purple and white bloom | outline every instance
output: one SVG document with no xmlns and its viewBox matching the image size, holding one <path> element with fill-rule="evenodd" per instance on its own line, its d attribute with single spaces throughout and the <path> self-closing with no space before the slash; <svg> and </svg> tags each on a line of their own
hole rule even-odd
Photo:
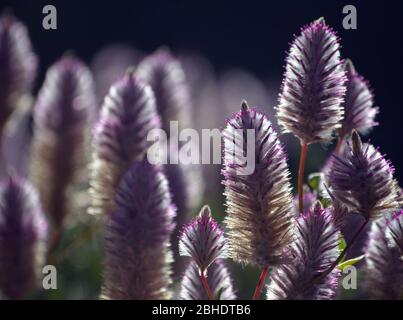
<svg viewBox="0 0 403 320">
<path fill-rule="evenodd" d="M 34 54 L 27 29 L 24 25 L 10 14 L 3 14 L 0 18 L 0 110 L 0 132 L 2 131 L 12 112 L 19 107 L 20 103 L 19 99 L 31 94 L 33 84 L 36 74 L 38 62 L 37 56 Z"/>
<path fill-rule="evenodd" d="M 60 229 L 67 214 L 72 212 L 70 196 L 67 190 L 82 179 L 83 172 L 86 168 L 85 154 L 87 138 L 87 121 L 90 110 L 95 107 L 95 97 L 91 73 L 85 64 L 77 58 L 67 55 L 59 60 L 49 68 L 43 85 L 39 92 L 38 97 L 33 109 L 34 129 L 32 148 L 30 177 L 33 184 L 37 188 L 44 211 L 49 217 L 56 229 Z"/>
<path fill-rule="evenodd" d="M 228 244 L 224 236 L 224 232 L 220 225 L 212 218 L 210 209 L 208 206 L 204 206 L 197 217 L 195 218 L 188 224 L 183 227 L 179 242 L 179 252 L 181 256 L 188 256 L 193 259 L 200 270 L 200 272 L 205 272 L 211 263 L 218 259 L 222 259 L 227 257 Z"/>
<path fill-rule="evenodd" d="M 11 177 L 2 181 L 0 185 L 0 292 L 6 297 L 10 299 L 24 299 L 36 287 L 37 281 L 39 281 L 40 270 L 45 260 L 48 224 L 42 211 L 36 191 L 33 188 L 27 181 L 15 177 Z"/>
<path fill-rule="evenodd" d="M 327 141 L 331 139 L 333 132 L 341 126 L 340 122 L 343 117 L 343 109 L 342 105 L 346 89 L 345 84 L 346 79 L 340 57 L 340 47 L 339 40 L 332 28 L 325 24 L 324 18 L 320 18 L 302 29 L 300 35 L 295 38 L 291 45 L 286 62 L 286 67 L 277 109 L 278 122 L 285 132 L 292 132 L 304 145 L 320 141 Z"/>
<path fill-rule="evenodd" d="M 397 184 L 393 177 L 394 169 L 389 161 L 376 149 L 370 144 L 363 144 L 357 132 L 353 130 L 351 141 L 341 156 L 334 156 L 332 167 L 330 173 L 330 180 L 331 190 L 337 200 L 342 202 L 350 211 L 360 214 L 366 219 L 375 219 L 392 210 L 399 208 L 398 198 L 399 196 L 399 189 Z"/>
<path fill-rule="evenodd" d="M 366 270 L 365 285 L 369 298 L 376 299 L 397 300 L 401 299 L 403 290 L 403 264 L 402 260 L 403 254 L 403 211 L 397 211 L 391 215 L 383 217 L 373 222 L 369 236 L 366 252 Z"/>
<path fill-rule="evenodd" d="M 103 298 L 117 300 L 143 300 L 168 299 L 172 296 L 169 287 L 171 280 L 171 273 L 172 253 L 169 241 L 174 227 L 175 208 L 172 204 L 167 181 L 160 168 L 152 165 L 145 160 L 134 163 L 124 176 L 118 188 L 115 200 L 116 204 L 114 211 L 110 214 L 106 227 L 106 243 L 104 269 Z"/>
<path fill-rule="evenodd" d="M 93 214 L 109 214 L 112 210 L 116 189 L 123 175 L 134 162 L 144 158 L 148 148 L 152 142 L 146 140 L 150 130 L 160 128 L 160 119 L 157 113 L 154 95 L 149 85 L 133 74 L 132 70 L 128 70 L 124 77 L 113 85 L 104 101 L 99 119 L 94 130 L 92 146 L 92 160 L 90 166 L 90 185 L 91 205 L 89 212 Z"/>
<path fill-rule="evenodd" d="M 288 264 L 283 265 L 274 270 L 271 277 L 271 281 L 267 287 L 267 300 L 274 300 L 285 299 L 292 300 L 296 299 L 313 300 L 325 300 L 334 298 L 337 287 L 340 273 L 337 267 L 329 274 L 318 281 L 313 281 L 318 275 L 327 270 L 338 257 L 339 253 L 338 245 L 340 234 L 336 227 L 333 224 L 331 213 L 327 209 L 323 209 L 318 201 L 313 208 L 305 213 L 296 218 L 296 225 L 295 242 L 292 247 L 294 260 Z"/>
<path fill-rule="evenodd" d="M 344 63 L 344 67 L 347 79 L 346 88 L 347 88 L 345 98 L 343 105 L 344 109 L 344 118 L 342 122 L 342 126 L 341 131 L 343 135 L 349 135 L 354 129 L 362 135 L 366 134 L 371 129 L 378 124 L 375 120 L 375 118 L 379 110 L 378 107 L 374 107 L 374 96 L 370 88 L 369 84 L 361 75 L 357 73 L 351 60 L 347 59 Z"/>
<path fill-rule="evenodd" d="M 276 265 L 284 261 L 284 248 L 292 242 L 292 233 L 291 222 L 293 210 L 293 202 L 287 161 L 285 152 L 269 120 L 261 113 L 253 109 L 249 109 L 244 101 L 241 110 L 229 120 L 226 127 L 223 131 L 224 147 L 224 166 L 222 170 L 226 201 L 227 213 L 225 220 L 228 230 L 231 257 L 238 262 L 258 265 L 263 267 Z M 239 161 L 237 161 L 253 150 L 252 159 Z M 247 140 L 248 130 L 253 133 L 255 138 L 253 142 Z M 246 172 L 253 166 L 254 170 L 250 174 Z"/>
<path fill-rule="evenodd" d="M 231 276 L 223 260 L 215 260 L 208 268 L 207 276 L 207 281 L 215 297 L 219 295 L 219 300 L 236 300 L 236 296 Z M 186 269 L 181 283 L 180 298 L 182 300 L 209 300 L 205 289 L 200 279 L 200 271 L 198 266 L 195 261 L 191 261 Z"/>
</svg>

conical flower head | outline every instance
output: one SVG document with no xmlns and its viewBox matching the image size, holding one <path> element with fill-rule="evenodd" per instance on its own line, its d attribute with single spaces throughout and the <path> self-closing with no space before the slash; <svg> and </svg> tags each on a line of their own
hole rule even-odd
<svg viewBox="0 0 403 320">
<path fill-rule="evenodd" d="M 378 108 L 374 106 L 374 97 L 368 82 L 363 77 L 357 73 L 351 60 L 346 60 L 344 63 L 344 68 L 346 73 L 347 81 L 345 100 L 343 104 L 344 110 L 344 118 L 342 122 L 342 129 L 343 134 L 350 134 L 354 129 L 361 134 L 365 134 L 372 128 L 378 124 L 375 120 L 375 117 L 378 112 Z"/>
<path fill-rule="evenodd" d="M 255 264 L 260 266 L 275 265 L 283 262 L 284 258 L 283 249 L 292 242 L 291 218 L 293 210 L 293 201 L 285 152 L 270 122 L 262 113 L 248 108 L 247 103 L 243 102 L 241 111 L 236 114 L 228 123 L 223 132 L 224 146 L 224 166 L 222 170 L 224 180 L 227 214 L 225 221 L 228 228 L 228 236 L 232 258 L 237 262 Z"/>
<path fill-rule="evenodd" d="M 277 109 L 277 116 L 279 123 L 283 128 L 285 132 L 291 132 L 303 142 L 307 144 L 319 141 L 326 141 L 330 139 L 334 130 L 339 128 L 343 115 L 342 103 L 346 88 L 344 84 L 346 80 L 340 58 L 340 47 L 338 38 L 332 29 L 326 25 L 322 17 L 301 30 L 301 34 L 292 42 L 286 61 L 286 68 Z"/>
<path fill-rule="evenodd" d="M 88 133 L 87 128 L 88 113 L 95 107 L 95 100 L 93 83 L 91 73 L 82 61 L 72 56 L 66 55 L 49 68 L 43 85 L 39 92 L 33 111 L 34 125 L 34 135 L 32 145 L 30 176 L 33 184 L 38 189 L 41 202 L 45 212 L 57 228 L 61 226 L 65 216 L 70 212 L 76 211 L 71 208 L 73 201 L 68 201 L 71 197 L 68 193 L 72 186 L 81 181 L 84 170 L 86 166 L 85 151 Z"/>
<path fill-rule="evenodd" d="M 151 142 L 147 141 L 149 131 L 160 127 L 160 120 L 156 110 L 154 95 L 150 87 L 143 81 L 137 78 L 130 69 L 124 77 L 113 85 L 105 98 L 97 125 L 94 131 L 92 161 L 90 167 L 90 191 L 92 203 L 89 213 L 98 214 L 109 214 L 113 205 L 113 200 L 118 183 L 133 162 L 143 159 Z"/>
<path fill-rule="evenodd" d="M 219 300 L 236 300 L 236 296 L 230 274 L 225 264 L 222 260 L 217 260 L 212 263 L 208 269 L 207 276 L 208 274 L 207 281 L 215 298 L 219 295 Z M 181 284 L 180 299 L 183 300 L 209 300 L 205 289 L 200 279 L 200 271 L 198 266 L 195 261 L 191 261 L 185 271 Z"/>
<path fill-rule="evenodd" d="M 201 210 L 198 216 L 187 225 L 185 225 L 182 231 L 179 242 L 179 249 L 180 255 L 192 257 L 196 263 L 201 272 L 204 272 L 215 260 L 227 257 L 227 240 L 225 239 L 223 230 L 216 221 L 212 218 L 210 209 L 208 206 L 204 206 Z"/>
<path fill-rule="evenodd" d="M 393 168 L 390 164 L 379 151 L 369 144 L 362 144 L 361 140 L 357 132 L 353 131 L 351 142 L 347 147 L 341 157 L 335 155 L 330 173 L 330 182 L 335 198 L 343 203 L 350 211 L 359 213 L 367 219 L 371 219 L 376 218 L 389 211 L 399 207 L 398 201 L 399 191 L 396 181 L 393 178 Z"/>
<path fill-rule="evenodd" d="M 26 94 L 30 95 L 37 68 L 37 58 L 33 51 L 26 27 L 22 23 L 17 20 L 10 14 L 3 14 L 0 18 L 0 109 L 0 131 L 2 130 L 9 116 L 13 110 L 17 108 L 19 103 L 18 99 Z"/>
<path fill-rule="evenodd" d="M 189 116 L 191 101 L 190 93 L 183 68 L 179 60 L 172 56 L 168 49 L 163 48 L 148 56 L 141 61 L 137 68 L 136 72 L 137 76 L 145 80 L 152 88 L 155 94 L 158 112 L 162 120 L 162 127 L 168 134 L 170 126 L 170 121 L 179 121 L 179 128 L 186 128 L 190 121 Z"/>
<path fill-rule="evenodd" d="M 109 299 L 128 299 L 133 300 L 166 299 L 171 297 L 168 287 L 171 283 L 171 270 L 172 254 L 169 241 L 174 225 L 175 209 L 172 205 L 167 181 L 160 169 L 144 160 L 134 164 L 124 176 L 117 191 L 115 211 L 111 214 L 106 227 L 106 244 L 104 280 L 103 289 L 103 297 Z"/>
<path fill-rule="evenodd" d="M 268 286 L 267 299 L 271 300 L 284 299 L 295 300 L 293 299 L 315 300 L 332 299 L 336 291 L 340 271 L 336 268 L 328 275 L 322 279 L 316 282 L 312 280 L 321 273 L 328 269 L 337 258 L 339 254 L 338 244 L 340 235 L 332 222 L 331 213 L 327 210 L 322 208 L 319 202 L 311 210 L 299 216 L 296 220 L 296 239 L 292 248 L 294 259 L 290 264 L 285 264 L 275 269 L 271 277 L 271 281 Z"/>
<path fill-rule="evenodd" d="M 401 299 L 403 290 L 403 265 L 402 261 L 403 251 L 403 211 L 398 211 L 390 216 L 386 216 L 373 222 L 369 236 L 366 252 L 366 269 L 365 286 L 370 298 L 377 299 L 397 300 Z"/>
<path fill-rule="evenodd" d="M 39 269 L 44 261 L 45 255 L 45 246 L 47 235 L 47 223 L 41 210 L 36 192 L 28 182 L 14 177 L 1 182 L 0 189 L 0 292 L 10 299 L 20 299 L 26 297 L 35 286 L 39 276 Z"/>
</svg>

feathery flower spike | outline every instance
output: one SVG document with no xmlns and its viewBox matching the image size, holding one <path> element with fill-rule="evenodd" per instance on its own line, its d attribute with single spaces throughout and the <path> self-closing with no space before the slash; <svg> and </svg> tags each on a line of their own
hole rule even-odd
<svg viewBox="0 0 403 320">
<path fill-rule="evenodd" d="M 342 122 L 342 129 L 343 134 L 350 134 L 354 128 L 361 134 L 366 134 L 370 129 L 378 124 L 375 120 L 375 117 L 379 110 L 374 105 L 374 97 L 368 82 L 363 77 L 357 73 L 351 60 L 347 59 L 344 63 L 344 67 L 347 78 L 347 87 L 345 99 L 343 104 L 344 108 L 344 118 Z"/>
<path fill-rule="evenodd" d="M 153 54 L 148 56 L 141 61 L 136 70 L 136 74 L 150 84 L 155 94 L 158 112 L 162 120 L 162 128 L 166 131 L 169 137 L 170 121 L 179 121 L 179 128 L 187 128 L 190 120 L 189 115 L 191 100 L 189 89 L 186 80 L 184 71 L 179 60 L 172 56 L 168 49 L 164 48 L 158 50 Z"/>
<path fill-rule="evenodd" d="M 91 206 L 88 213 L 106 215 L 112 212 L 113 202 L 117 186 L 123 175 L 133 162 L 143 159 L 151 142 L 147 142 L 147 135 L 150 130 L 160 127 L 160 120 L 156 110 L 154 94 L 148 85 L 133 74 L 133 70 L 129 69 L 124 77 L 113 85 L 105 99 L 94 133 L 92 159 L 90 167 L 90 184 Z"/>
<path fill-rule="evenodd" d="M 10 299 L 21 299 L 27 296 L 35 287 L 40 273 L 40 269 L 45 259 L 45 249 L 47 234 L 47 223 L 41 210 L 38 198 L 36 193 L 32 186 L 26 181 L 13 177 L 11 177 L 6 180 L 2 181 L 0 187 L 0 292 Z"/>
<path fill-rule="evenodd" d="M 342 156 L 335 156 L 330 174 L 330 180 L 332 191 L 336 199 L 342 202 L 350 211 L 359 213 L 367 220 L 377 218 L 391 210 L 400 208 L 398 203 L 399 189 L 397 184 L 393 177 L 394 170 L 390 162 L 383 157 L 379 151 L 369 144 L 363 144 L 357 132 L 353 131 L 351 140 Z"/>
<path fill-rule="evenodd" d="M 224 166 L 222 170 L 224 180 L 227 214 L 225 221 L 229 231 L 228 235 L 229 239 L 231 256 L 237 262 L 257 265 L 263 268 L 261 280 L 258 285 L 262 285 L 269 266 L 275 266 L 284 262 L 284 248 L 292 242 L 291 221 L 293 206 L 286 155 L 270 122 L 262 113 L 248 108 L 246 102 L 242 102 L 242 108 L 228 123 L 223 132 L 224 146 Z M 253 152 L 253 164 L 247 162 L 241 164 L 238 160 L 248 153 Z M 248 130 L 252 130 L 254 137 L 254 146 L 248 138 Z M 250 173 L 245 170 L 254 164 L 254 171 Z M 260 295 L 260 290 L 256 291 L 256 296 Z"/>
<path fill-rule="evenodd" d="M 204 206 L 197 217 L 195 218 L 188 224 L 183 227 L 179 242 L 179 251 L 181 256 L 188 256 L 193 258 L 201 272 L 205 272 L 210 264 L 214 262 L 215 260 L 225 258 L 227 257 L 227 241 L 224 236 L 224 231 L 216 221 L 212 218 L 210 209 L 208 206 Z"/>
<path fill-rule="evenodd" d="M 6 13 L 0 17 L 0 109 L 0 134 L 3 129 L 10 115 L 20 104 L 20 99 L 27 95 L 30 95 L 37 68 L 37 58 L 33 51 L 26 27 L 11 15 Z"/>
<path fill-rule="evenodd" d="M 317 275 L 326 270 L 339 255 L 338 245 L 339 239 L 339 233 L 332 223 L 332 218 L 330 213 L 327 209 L 323 209 L 318 201 L 313 208 L 296 219 L 296 239 L 292 249 L 295 260 L 288 264 L 283 265 L 275 269 L 271 277 L 271 281 L 268 286 L 267 299 L 271 300 L 284 299 L 294 300 L 295 299 L 314 300 L 333 299 L 337 287 L 337 281 L 340 275 L 340 271 L 336 268 L 319 282 L 313 283 L 312 281 Z"/>
<path fill-rule="evenodd" d="M 37 188 L 44 211 L 48 216 L 54 228 L 50 246 L 55 245 L 59 238 L 65 216 L 75 211 L 72 207 L 74 202 L 70 201 L 72 188 L 82 179 L 82 173 L 86 166 L 84 154 L 88 135 L 87 128 L 87 119 L 90 109 L 95 107 L 95 101 L 92 77 L 88 68 L 78 59 L 72 56 L 65 56 L 58 61 L 49 69 L 33 110 L 34 126 L 34 135 L 32 145 L 30 176 L 33 185 Z"/>
<path fill-rule="evenodd" d="M 106 228 L 106 249 L 104 266 L 105 266 L 102 298 L 111 299 L 149 300 L 160 299 L 168 299 L 172 296 L 168 288 L 171 283 L 171 270 L 172 254 L 169 241 L 174 225 L 175 208 L 172 204 L 167 181 L 159 167 L 149 164 L 145 159 L 134 164 L 124 176 L 118 188 L 116 198 L 116 208 L 109 217 Z"/>
<path fill-rule="evenodd" d="M 212 263 L 208 269 L 208 276 L 207 280 L 215 298 L 219 295 L 219 300 L 235 300 L 236 298 L 230 273 L 222 260 L 217 260 Z M 181 284 L 180 299 L 183 300 L 209 300 L 200 278 L 200 271 L 195 261 L 191 261 L 185 271 Z"/>
<path fill-rule="evenodd" d="M 279 104 L 276 109 L 278 121 L 284 132 L 291 132 L 301 141 L 301 152 L 298 176 L 299 211 L 303 212 L 303 187 L 304 171 L 308 145 L 315 142 L 326 141 L 330 140 L 334 131 L 339 128 L 343 115 L 342 103 L 346 89 L 344 84 L 346 79 L 340 58 L 340 50 L 339 40 L 333 30 L 325 24 L 324 18 L 320 18 L 302 29 L 300 35 L 293 40 L 286 61 L 286 68 L 279 98 Z"/>
<path fill-rule="evenodd" d="M 403 211 L 399 211 L 388 217 L 383 217 L 373 222 L 369 236 L 366 253 L 366 269 L 365 286 L 370 298 L 377 299 L 398 300 L 402 298 L 403 290 L 403 265 L 402 261 L 403 251 Z"/>
</svg>

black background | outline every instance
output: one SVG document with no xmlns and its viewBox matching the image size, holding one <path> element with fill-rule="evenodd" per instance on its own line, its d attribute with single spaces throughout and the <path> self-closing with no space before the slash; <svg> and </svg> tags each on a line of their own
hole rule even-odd
<svg viewBox="0 0 403 320">
<path fill-rule="evenodd" d="M 1 1 L 0 8 L 11 7 L 17 17 L 27 23 L 34 46 L 40 57 L 41 66 L 40 83 L 46 68 L 68 49 L 73 48 L 77 55 L 87 61 L 103 46 L 112 42 L 123 41 L 147 52 L 157 49 L 163 43 L 175 50 L 190 49 L 202 53 L 210 59 L 218 70 L 236 66 L 247 69 L 261 77 L 273 76 L 281 78 L 285 53 L 294 33 L 303 25 L 321 16 L 325 17 L 327 22 L 337 30 L 342 40 L 342 55 L 352 59 L 358 69 L 371 83 L 376 95 L 376 102 L 381 111 L 378 117 L 380 124 L 371 134 L 371 141 L 385 152 L 397 169 L 397 177 L 403 182 L 403 164 L 401 160 L 403 145 L 401 136 L 403 83 L 402 78 L 403 64 L 401 47 L 403 11 L 398 1 L 221 1 L 208 2 L 200 0 L 174 1 L 168 0 L 159 2 L 147 1 L 91 1 L 87 0 L 51 1 Z M 42 7 L 47 4 L 54 4 L 58 11 L 58 30 L 45 31 L 42 27 Z M 358 30 L 343 30 L 342 25 L 342 8 L 348 4 L 356 5 L 358 15 Z"/>
</svg>

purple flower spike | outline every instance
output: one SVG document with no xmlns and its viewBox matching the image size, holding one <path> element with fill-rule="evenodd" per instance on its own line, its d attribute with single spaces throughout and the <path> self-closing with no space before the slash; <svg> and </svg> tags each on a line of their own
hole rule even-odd
<svg viewBox="0 0 403 320">
<path fill-rule="evenodd" d="M 391 210 L 397 209 L 399 205 L 398 201 L 399 191 L 397 183 L 393 178 L 393 168 L 389 162 L 371 144 L 362 144 L 361 140 L 357 132 L 353 131 L 351 142 L 347 147 L 341 157 L 335 156 L 330 174 L 330 182 L 335 198 L 343 203 L 350 211 L 359 213 L 366 219 L 374 219 Z"/>
<path fill-rule="evenodd" d="M 166 178 L 158 167 L 154 166 L 143 160 L 134 164 L 124 176 L 118 188 L 116 198 L 116 210 L 111 214 L 106 227 L 106 240 L 105 265 L 103 289 L 103 298 L 117 300 L 142 300 L 169 299 L 171 294 L 167 287 L 171 284 L 171 270 L 172 254 L 169 242 L 174 226 L 175 209 L 171 203 L 171 199 Z"/>
<path fill-rule="evenodd" d="M 353 129 L 357 130 L 360 134 L 365 134 L 372 128 L 378 124 L 375 120 L 375 117 L 379 110 L 374 105 L 374 97 L 368 82 L 360 75 L 356 71 L 351 60 L 347 60 L 343 63 L 347 78 L 347 88 L 344 105 L 344 118 L 342 122 L 342 133 L 349 135 Z"/>
<path fill-rule="evenodd" d="M 343 109 L 341 105 L 346 89 L 344 85 L 346 79 L 340 59 L 339 40 L 333 30 L 325 24 L 324 18 L 320 18 L 301 30 L 300 36 L 296 37 L 292 44 L 286 60 L 286 68 L 277 110 L 277 116 L 279 123 L 283 128 L 285 132 L 291 132 L 300 139 L 302 143 L 307 144 L 319 141 L 327 141 L 331 139 L 334 130 L 340 128 L 340 122 L 343 117 Z"/>
<path fill-rule="evenodd" d="M 85 153 L 88 134 L 87 129 L 88 115 L 91 109 L 95 107 L 95 101 L 92 77 L 88 68 L 78 59 L 72 56 L 65 56 L 55 63 L 48 71 L 43 85 L 39 92 L 33 111 L 34 125 L 34 135 L 32 144 L 31 167 L 30 171 L 31 180 L 38 191 L 45 213 L 49 216 L 57 231 L 61 229 L 65 216 L 69 213 L 76 211 L 72 206 L 75 202 L 70 200 L 72 194 L 68 194 L 69 190 L 83 180 L 83 173 L 86 168 Z"/>
<path fill-rule="evenodd" d="M 267 300 L 287 299 L 292 300 L 298 299 L 311 300 L 325 300 L 334 298 L 337 287 L 340 272 L 337 267 L 327 276 L 317 282 L 312 281 L 315 277 L 328 269 L 337 258 L 339 254 L 338 245 L 340 234 L 333 225 L 331 215 L 329 211 L 322 208 L 318 201 L 311 210 L 299 216 L 296 220 L 297 224 L 296 231 L 296 239 L 292 249 L 295 260 L 289 264 L 285 264 L 274 270 L 268 287 Z"/>
<path fill-rule="evenodd" d="M 304 191 L 303 196 L 304 212 L 310 209 L 317 199 L 317 194 L 314 192 L 309 191 L 309 189 Z M 298 205 L 298 195 L 296 195 L 293 200 L 294 206 L 294 211 L 297 215 L 299 210 Z"/>
<path fill-rule="evenodd" d="M 163 48 L 148 56 L 139 64 L 135 74 L 150 84 L 155 94 L 158 112 L 162 120 L 162 128 L 169 134 L 170 121 L 179 121 L 179 128 L 187 128 L 190 120 L 189 115 L 191 103 L 191 99 L 189 89 L 186 80 L 184 71 L 179 60 L 172 56 L 168 49 Z"/>
<path fill-rule="evenodd" d="M 222 260 L 217 260 L 212 263 L 208 269 L 208 274 L 207 281 L 215 297 L 217 297 L 220 293 L 219 300 L 236 300 L 236 296 L 230 274 L 225 264 Z M 193 261 L 191 261 L 188 266 L 184 274 L 181 285 L 180 298 L 182 300 L 208 300 L 208 297 L 199 276 L 200 272 L 197 264 Z"/>
<path fill-rule="evenodd" d="M 292 242 L 291 222 L 293 210 L 293 202 L 285 152 L 269 120 L 261 113 L 249 108 L 243 101 L 241 111 L 236 114 L 228 123 L 223 132 L 224 146 L 224 165 L 222 172 L 224 179 L 227 213 L 225 221 L 229 231 L 230 252 L 233 259 L 238 262 L 258 265 L 263 267 L 276 265 L 284 261 L 284 254 L 283 249 Z M 248 155 L 248 150 L 253 153 L 253 163 L 238 161 Z M 253 142 L 247 140 L 248 133 L 252 132 L 255 138 Z M 254 166 L 253 172 L 246 172 Z"/>
<path fill-rule="evenodd" d="M 26 27 L 12 16 L 9 14 L 5 14 L 0 17 L 0 109 L 0 133 L 13 110 L 19 107 L 20 101 L 18 100 L 27 94 L 31 94 L 31 90 L 36 73 L 38 61 L 36 56 L 33 52 L 31 44 Z"/>
<path fill-rule="evenodd" d="M 35 288 L 40 272 L 40 268 L 44 261 L 46 252 L 45 247 L 47 235 L 47 223 L 41 210 L 38 198 L 36 192 L 28 182 L 12 177 L 7 180 L 1 182 L 0 189 L 0 292 L 6 297 L 10 299 L 20 299 L 24 298 Z"/>
<path fill-rule="evenodd" d="M 160 120 L 156 110 L 154 94 L 149 86 L 133 74 L 130 68 L 124 77 L 113 85 L 105 99 L 98 122 L 94 131 L 92 161 L 90 167 L 90 192 L 92 204 L 89 213 L 107 215 L 112 212 L 113 202 L 117 186 L 124 174 L 133 162 L 143 159 L 151 142 L 146 141 L 149 131 L 160 127 Z"/>
<path fill-rule="evenodd" d="M 208 206 L 204 206 L 197 217 L 192 220 L 190 224 L 184 226 L 179 241 L 179 251 L 181 256 L 188 256 L 193 258 L 200 270 L 203 274 L 207 269 L 215 260 L 227 257 L 227 240 L 225 239 L 223 230 L 216 221 L 212 218 L 210 209 Z"/>
<path fill-rule="evenodd" d="M 397 300 L 401 299 L 403 290 L 403 265 L 402 261 L 403 251 L 403 211 L 398 211 L 388 218 L 386 216 L 373 222 L 369 236 L 366 253 L 366 288 L 370 298 L 375 299 Z"/>
</svg>

